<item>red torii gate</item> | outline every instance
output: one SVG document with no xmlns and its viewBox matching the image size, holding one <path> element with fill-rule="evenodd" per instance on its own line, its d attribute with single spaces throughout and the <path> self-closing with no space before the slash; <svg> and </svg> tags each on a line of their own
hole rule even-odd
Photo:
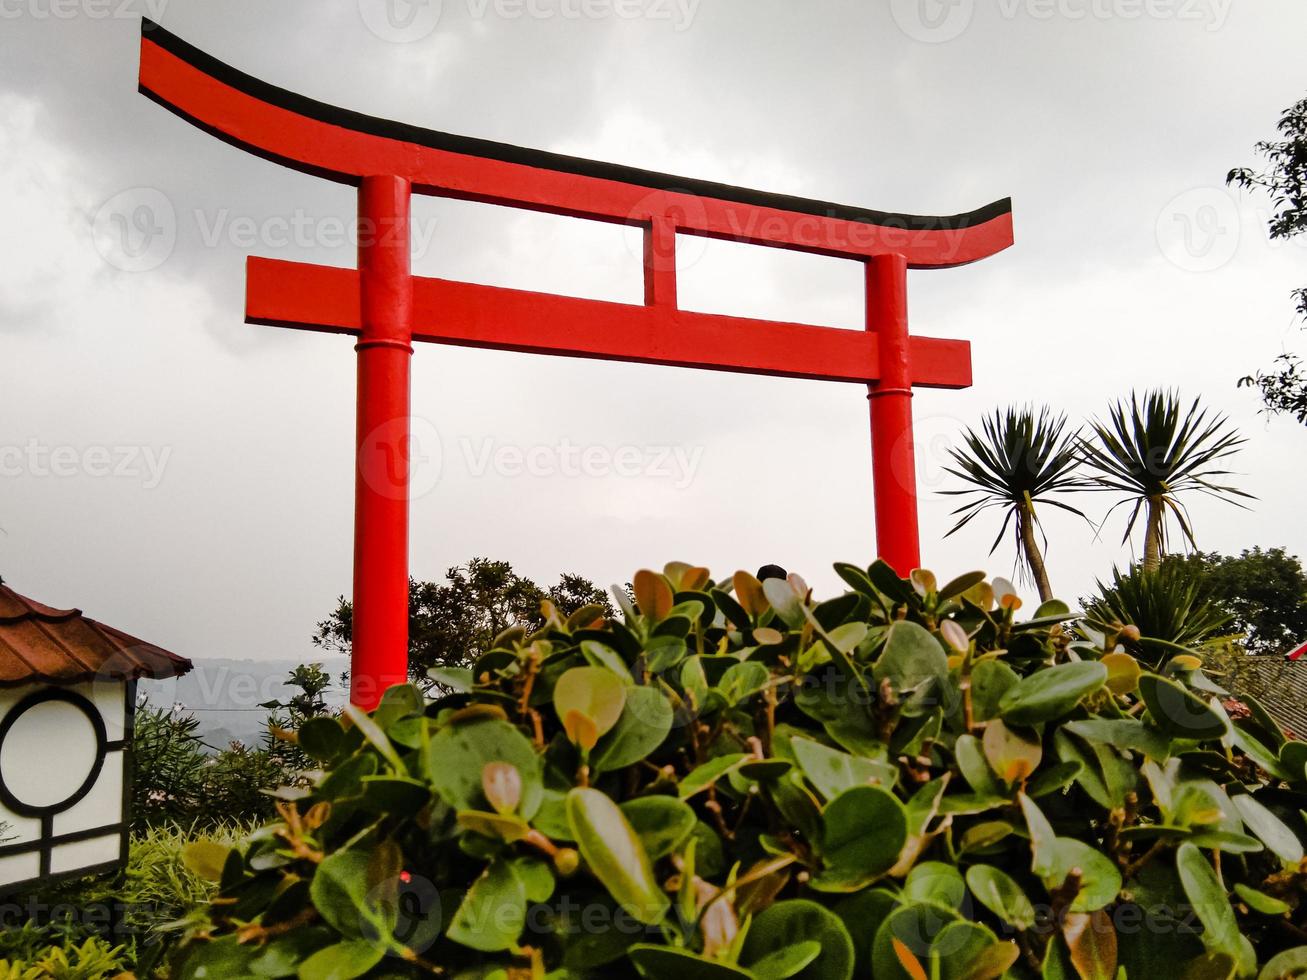
<svg viewBox="0 0 1307 980">
<path fill-rule="evenodd" d="M 919 563 L 911 387 L 964 388 L 971 384 L 970 343 L 908 335 L 906 270 L 955 267 L 990 256 L 1014 243 L 1010 199 L 961 216 L 933 217 L 880 212 L 706 182 L 426 130 L 329 106 L 268 84 L 222 63 L 148 20 L 143 22 L 139 89 L 147 97 L 228 143 L 282 165 L 359 188 L 359 264 L 358 271 L 250 257 L 248 264 L 246 322 L 350 334 L 358 338 L 357 450 L 351 699 L 370 709 L 386 688 L 407 678 L 408 554 L 411 342 L 417 341 L 866 384 L 869 388 L 878 553 L 904 575 Z M 639 306 L 411 276 L 410 208 L 412 193 L 456 198 L 644 228 L 645 303 Z M 677 307 L 675 248 L 678 232 L 859 260 L 866 264 L 867 319 L 865 332 L 688 312 Z"/>
</svg>

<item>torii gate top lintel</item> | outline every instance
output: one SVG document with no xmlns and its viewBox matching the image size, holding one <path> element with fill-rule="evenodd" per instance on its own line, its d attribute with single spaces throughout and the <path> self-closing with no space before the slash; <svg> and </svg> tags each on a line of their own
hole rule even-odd
<svg viewBox="0 0 1307 980">
<path fill-rule="evenodd" d="M 408 519 L 411 440 L 410 360 L 417 341 L 866 384 L 871 416 L 876 534 L 878 553 L 904 575 L 919 563 L 911 399 L 913 387 L 963 388 L 971 384 L 970 343 L 909 335 L 907 312 L 907 270 L 957 267 L 988 257 L 1014 244 L 1010 199 L 954 216 L 921 216 L 877 211 L 764 192 L 432 131 L 329 106 L 258 80 L 213 58 L 148 20 L 142 26 L 139 91 L 222 141 L 284 166 L 359 187 L 359 265 L 352 270 L 252 257 L 247 270 L 246 320 L 258 323 L 356 335 L 358 370 L 352 701 L 370 709 L 389 685 L 406 679 L 408 647 Z M 411 198 L 414 192 L 641 227 L 644 241 L 644 304 L 622 304 L 411 275 Z M 866 266 L 866 330 L 859 331 L 685 311 L 677 303 L 676 240 L 682 233 L 859 260 Z"/>
<path fill-rule="evenodd" d="M 165 107 L 225 141 L 286 166 L 327 179 L 357 185 L 363 177 L 382 173 L 404 177 L 416 192 L 629 224 L 643 224 L 669 209 L 677 215 L 677 231 L 855 258 L 891 251 L 905 255 L 910 268 L 946 268 L 978 261 L 1013 245 L 1012 202 L 1007 198 L 970 212 L 948 216 L 913 215 L 848 206 L 656 172 L 427 129 L 332 106 L 264 82 L 209 55 L 147 19 L 143 24 L 139 91 Z"/>
</svg>

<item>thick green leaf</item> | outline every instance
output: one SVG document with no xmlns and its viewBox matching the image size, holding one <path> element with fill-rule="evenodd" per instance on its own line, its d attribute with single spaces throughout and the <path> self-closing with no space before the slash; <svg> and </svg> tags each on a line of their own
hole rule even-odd
<svg viewBox="0 0 1307 980">
<path fill-rule="evenodd" d="M 481 952 L 495 952 L 510 949 L 516 944 L 525 924 L 526 908 L 526 887 L 508 862 L 500 860 L 495 862 L 473 883 L 455 913 L 447 931 L 448 939 Z"/>
<path fill-rule="evenodd" d="M 468 693 L 472 691 L 475 685 L 475 676 L 472 668 L 436 666 L 429 669 L 427 673 L 430 678 L 437 683 L 458 693 Z"/>
<path fill-rule="evenodd" d="M 216 883 L 221 881 L 225 864 L 232 852 L 232 848 L 216 841 L 205 839 L 198 839 L 188 842 L 181 850 L 181 861 L 188 871 L 205 880 Z"/>
<path fill-rule="evenodd" d="M 298 729 L 298 744 L 308 755 L 319 761 L 328 761 L 334 759 L 345 746 L 347 737 L 344 730 L 336 719 L 328 717 L 308 718 Z"/>
<path fill-rule="evenodd" d="M 630 947 L 628 954 L 640 976 L 654 980 L 751 980 L 753 974 L 724 962 L 706 959 L 686 949 L 660 945 L 638 944 Z"/>
<path fill-rule="evenodd" d="M 955 759 L 963 777 L 974 792 L 982 797 L 1000 797 L 1004 795 L 1004 791 L 987 760 L 980 740 L 973 735 L 963 734 L 956 739 L 954 750 Z"/>
<path fill-rule="evenodd" d="M 369 716 L 354 705 L 345 705 L 344 715 L 392 768 L 398 774 L 407 775 L 407 770 L 386 734 Z"/>
<path fill-rule="evenodd" d="M 627 694 L 626 679 L 606 667 L 587 666 L 572 668 L 561 675 L 555 684 L 553 696 L 555 710 L 559 718 L 566 725 L 569 714 L 575 712 L 593 721 L 597 734 L 602 736 L 616 725 L 622 713 Z"/>
<path fill-rule="evenodd" d="M 862 785 L 881 785 L 893 787 L 898 774 L 897 767 L 878 759 L 869 759 L 837 750 L 810 739 L 795 736 L 789 741 L 794 755 L 804 775 L 825 799 L 831 800 L 845 790 Z"/>
<path fill-rule="evenodd" d="M 820 943 L 809 939 L 777 950 L 750 964 L 749 971 L 757 980 L 786 980 L 797 975 L 820 956 L 822 951 Z"/>
<path fill-rule="evenodd" d="M 1000 715 L 1006 723 L 1022 726 L 1034 725 L 1058 718 L 1068 713 L 1087 695 L 1101 688 L 1107 679 L 1107 668 L 1096 662 L 1074 662 L 1054 666 L 1030 674 L 1006 692 L 999 704 Z"/>
<path fill-rule="evenodd" d="M 617 723 L 596 745 L 591 755 L 591 767 L 598 772 L 611 771 L 633 765 L 653 753 L 666 739 L 674 722 L 674 711 L 666 695 L 656 687 L 644 686 L 628 688 L 622 714 Z"/>
<path fill-rule="evenodd" d="M 852 941 L 840 918 L 824 907 L 809 900 L 793 899 L 774 903 L 754 917 L 743 947 L 740 961 L 747 965 L 763 961 L 777 952 L 811 942 L 819 944 L 821 954 L 793 975 L 798 980 L 850 980 L 853 974 L 854 950 Z"/>
<path fill-rule="evenodd" d="M 688 647 L 684 638 L 667 635 L 660 635 L 650 639 L 644 650 L 644 654 L 648 671 L 655 676 L 664 674 L 672 670 L 684 660 L 688 652 Z"/>
<path fill-rule="evenodd" d="M 617 804 L 599 790 L 577 787 L 569 792 L 566 803 L 568 819 L 572 834 L 587 865 L 617 903 L 641 923 L 653 924 L 662 919 L 670 903 L 655 879 L 649 857 L 639 837 Z"/>
<path fill-rule="evenodd" d="M 985 581 L 987 577 L 984 571 L 973 571 L 954 578 L 939 589 L 938 593 L 940 601 L 955 598 L 962 595 L 977 585 Z"/>
<path fill-rule="evenodd" d="M 1080 889 L 1069 909 L 1074 912 L 1093 912 L 1115 901 L 1123 885 L 1121 874 L 1114 862 L 1096 848 L 1076 839 L 1058 837 L 1055 844 L 1053 870 L 1044 878 L 1050 890 L 1061 886 L 1072 871 L 1080 871 Z"/>
<path fill-rule="evenodd" d="M 1240 973 L 1249 974 L 1255 970 L 1256 957 L 1247 939 L 1241 934 L 1233 911 L 1224 888 L 1211 865 L 1195 845 L 1186 842 L 1179 847 L 1176 857 L 1176 866 L 1184 892 L 1203 926 L 1202 941 L 1209 950 L 1227 954 L 1240 963 Z"/>
<path fill-rule="evenodd" d="M 903 806 L 892 793 L 879 787 L 863 786 L 847 790 L 828 803 L 822 815 L 823 823 L 822 854 L 829 871 L 819 879 L 829 885 L 866 883 L 886 872 L 895 864 L 907 837 L 907 818 Z"/>
<path fill-rule="evenodd" d="M 1034 800 L 1063 790 L 1077 779 L 1083 771 L 1083 764 L 1078 760 L 1071 760 L 1044 767 L 1025 785 L 1026 792 Z"/>
<path fill-rule="evenodd" d="M 1137 719 L 1090 719 L 1068 722 L 1062 727 L 1066 730 L 1091 742 L 1107 744 L 1119 749 L 1139 752 L 1159 762 L 1164 762 L 1170 756 L 1170 739 L 1156 729 Z"/>
<path fill-rule="evenodd" d="M 1258 975 L 1258 980 L 1296 980 L 1307 976 L 1307 946 L 1301 946 L 1281 952 L 1270 960 Z"/>
<path fill-rule="evenodd" d="M 1279 760 L 1288 780 L 1300 784 L 1307 780 L 1307 742 L 1297 741 L 1288 741 L 1280 749 Z"/>
<path fill-rule="evenodd" d="M 929 959 L 938 964 L 939 976 L 944 980 L 997 980 L 1003 975 L 1019 953 L 1015 945 L 1008 943 L 1000 944 L 991 930 L 977 922 L 960 921 L 947 924 L 931 943 Z"/>
<path fill-rule="evenodd" d="M 719 779 L 740 768 L 755 757 L 744 753 L 734 753 L 717 757 L 697 767 L 681 780 L 679 786 L 679 795 L 681 799 L 687 799 L 713 784 Z"/>
<path fill-rule="evenodd" d="M 888 679 L 896 694 L 903 700 L 902 712 L 905 717 L 919 717 L 940 704 L 951 693 L 947 656 L 936 637 L 920 625 L 907 620 L 895 621 L 887 631 L 883 651 L 873 667 L 873 677 L 878 684 Z"/>
<path fill-rule="evenodd" d="M 1241 883 L 1235 883 L 1234 889 L 1239 898 L 1253 911 L 1264 915 L 1277 916 L 1286 915 L 1292 911 L 1292 907 L 1288 903 Z"/>
<path fill-rule="evenodd" d="M 755 661 L 746 661 L 729 667 L 722 677 L 717 687 L 727 704 L 733 706 L 758 693 L 768 686 L 771 678 L 768 669 L 762 664 Z"/>
<path fill-rule="evenodd" d="M 982 743 L 984 755 L 993 771 L 1008 785 L 1022 783 L 1034 773 L 1042 760 L 1043 754 L 1042 742 L 1037 733 L 1030 729 L 1012 728 L 999 719 L 994 719 L 986 725 Z"/>
<path fill-rule="evenodd" d="M 501 719 L 485 718 L 442 728 L 432 737 L 427 760 L 427 777 L 437 792 L 448 805 L 459 810 L 487 809 L 482 780 L 485 765 L 492 762 L 507 762 L 516 768 L 522 780 L 522 794 L 517 813 L 527 820 L 532 819 L 544 798 L 541 761 L 529 739 L 513 726 Z"/>
<path fill-rule="evenodd" d="M 1140 679 L 1139 690 L 1154 724 L 1171 737 L 1194 739 L 1215 739 L 1226 736 L 1229 722 L 1200 698 L 1178 683 L 1154 674 L 1145 673 Z"/>
<path fill-rule="evenodd" d="M 999 869 L 985 864 L 976 864 L 967 870 L 966 883 L 974 897 L 1000 919 L 1019 930 L 1032 929 L 1036 923 L 1036 911 L 1034 905 L 1015 880 Z"/>
<path fill-rule="evenodd" d="M 923 965 L 928 962 L 932 944 L 947 926 L 960 920 L 960 916 L 952 909 L 933 904 L 920 902 L 901 906 L 887 917 L 878 930 L 872 946 L 872 976 L 877 980 L 920 980 L 905 969 L 896 947 L 896 940 Z"/>
<path fill-rule="evenodd" d="M 916 864 L 909 873 L 904 883 L 902 897 L 903 902 L 929 902 L 952 907 L 961 907 L 966 894 L 966 885 L 960 872 L 953 865 L 937 861 L 929 861 Z"/>
<path fill-rule="evenodd" d="M 535 857 L 518 857 L 512 859 L 509 863 L 515 875 L 522 881 L 527 901 L 539 903 L 548 901 L 554 892 L 556 883 L 553 871 L 543 859 Z"/>
<path fill-rule="evenodd" d="M 1297 777 L 1291 770 L 1281 765 L 1278 754 L 1242 728 L 1231 724 L 1229 719 L 1219 701 L 1214 700 L 1210 703 L 1213 710 L 1219 712 L 1228 726 L 1227 742 L 1238 748 L 1271 776 L 1288 781 L 1296 781 Z"/>
<path fill-rule="evenodd" d="M 855 975 L 859 977 L 870 977 L 872 948 L 876 933 L 880 925 L 898 905 L 897 893 L 879 887 L 864 890 L 846 897 L 837 902 L 832 910 L 841 920 L 853 941 L 855 950 Z"/>
<path fill-rule="evenodd" d="M 312 881 L 310 894 L 315 907 L 326 922 L 346 939 L 368 939 L 389 938 L 394 925 L 394 909 L 382 906 L 371 884 L 373 855 L 364 849 L 345 849 L 327 856 L 318 866 Z"/>
<path fill-rule="evenodd" d="M 1019 798 L 1020 805 L 1027 824 L 1032 850 L 1032 872 L 1044 880 L 1054 874 L 1057 868 L 1056 848 L 1057 838 L 1052 826 L 1037 805 L 1026 794 L 1021 794 Z"/>
<path fill-rule="evenodd" d="M 793 629 L 802 626 L 806 619 L 805 611 L 801 598 L 788 580 L 776 578 L 769 578 L 762 582 L 762 588 L 768 602 L 786 625 Z"/>
<path fill-rule="evenodd" d="M 1019 682 L 1020 677 L 1010 666 L 997 659 L 987 659 L 974 665 L 971 675 L 971 695 L 973 716 L 978 723 L 998 717 L 1000 704 L 1004 695 Z"/>
<path fill-rule="evenodd" d="M 625 661 L 617 651 L 607 644 L 592 640 L 583 640 L 580 646 L 582 655 L 590 666 L 605 669 L 613 673 L 629 685 L 635 682 Z"/>
<path fill-rule="evenodd" d="M 354 980 L 371 970 L 386 954 L 383 946 L 364 940 L 351 940 L 325 947 L 310 956 L 299 966 L 297 975 L 300 980 Z"/>
<path fill-rule="evenodd" d="M 1273 853 L 1287 864 L 1298 865 L 1304 858 L 1304 848 L 1294 831 L 1252 796 L 1240 794 L 1230 798 L 1245 824 L 1266 846 Z"/>
<path fill-rule="evenodd" d="M 619 807 L 640 839 L 650 859 L 656 860 L 676 850 L 693 833 L 697 820 L 694 810 L 687 804 L 676 797 L 662 796 L 645 796 L 623 802 Z"/>
</svg>

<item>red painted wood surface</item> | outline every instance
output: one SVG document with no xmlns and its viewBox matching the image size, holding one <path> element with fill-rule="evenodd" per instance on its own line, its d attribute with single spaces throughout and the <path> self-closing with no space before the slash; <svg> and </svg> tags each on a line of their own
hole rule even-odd
<svg viewBox="0 0 1307 980">
<path fill-rule="evenodd" d="M 414 277 L 413 337 L 416 341 L 781 376 L 872 384 L 880 379 L 879 337 L 876 333 L 690 312 L 668 307 L 637 306 L 438 279 Z M 248 260 L 246 318 L 253 323 L 344 333 L 359 332 L 359 274 L 353 270 L 252 257 Z M 911 336 L 909 354 L 916 386 L 963 389 L 971 384 L 970 343 Z"/>
</svg>

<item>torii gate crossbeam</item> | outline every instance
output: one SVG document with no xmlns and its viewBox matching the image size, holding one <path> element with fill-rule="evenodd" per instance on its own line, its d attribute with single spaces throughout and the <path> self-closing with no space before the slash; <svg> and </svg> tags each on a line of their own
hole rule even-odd
<svg viewBox="0 0 1307 980">
<path fill-rule="evenodd" d="M 352 701 L 371 708 L 386 688 L 405 679 L 407 668 L 410 363 L 413 340 L 419 341 L 865 384 L 869 389 L 877 545 L 880 554 L 904 575 L 920 562 L 910 395 L 914 386 L 961 388 L 971 385 L 970 343 L 910 336 L 907 318 L 907 270 L 967 265 L 1013 244 L 1011 201 L 1003 200 L 968 214 L 940 217 L 894 214 L 756 191 L 431 131 L 340 109 L 285 91 L 229 67 L 147 20 L 142 26 L 140 92 L 225 142 L 290 168 L 359 187 L 359 262 L 357 271 L 251 257 L 248 267 L 246 321 L 357 336 L 358 389 Z M 629 305 L 413 276 L 410 269 L 411 196 L 414 192 L 641 227 L 644 231 L 645 303 Z M 684 311 L 677 307 L 676 235 L 690 234 L 858 260 L 866 265 L 867 329 L 863 332 Z"/>
</svg>

